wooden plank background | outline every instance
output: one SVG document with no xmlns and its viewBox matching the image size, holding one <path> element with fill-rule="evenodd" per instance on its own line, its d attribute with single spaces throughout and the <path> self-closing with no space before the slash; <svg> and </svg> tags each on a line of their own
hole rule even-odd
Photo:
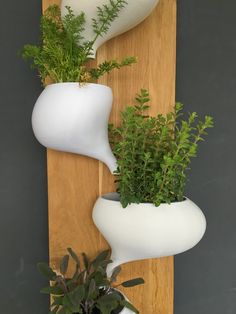
<svg viewBox="0 0 236 314">
<path fill-rule="evenodd" d="M 132 30 L 107 42 L 98 50 L 96 63 L 100 63 L 106 59 L 121 58 L 128 55 L 134 55 L 138 57 L 138 64 L 131 67 L 115 71 L 99 80 L 99 83 L 108 85 L 113 89 L 114 97 L 114 102 L 111 120 L 114 124 L 119 122 L 119 113 L 127 104 L 131 104 L 136 93 L 142 88 L 149 88 L 152 100 L 151 114 L 166 113 L 172 109 L 175 101 L 175 76 L 176 54 L 176 0 L 160 0 L 159 4 L 149 18 Z M 49 212 L 49 240 L 50 260 L 51 264 L 57 266 L 59 260 L 65 252 L 67 247 L 71 247 L 79 253 L 84 251 L 92 256 L 102 249 L 106 248 L 107 244 L 93 224 L 91 216 L 93 206 L 98 196 L 111 191 L 115 189 L 112 176 L 103 164 L 91 158 L 48 150 L 47 154 L 48 164 L 48 190 Z M 146 284 L 142 286 L 124 290 L 126 294 L 139 310 L 141 314 L 173 314 L 173 257 L 153 260 L 140 261 L 123 265 L 123 271 L 120 279 L 122 280 L 138 276 L 144 277 Z M 60 4 L 60 0 L 43 0 L 43 11 L 51 4 Z"/>
</svg>

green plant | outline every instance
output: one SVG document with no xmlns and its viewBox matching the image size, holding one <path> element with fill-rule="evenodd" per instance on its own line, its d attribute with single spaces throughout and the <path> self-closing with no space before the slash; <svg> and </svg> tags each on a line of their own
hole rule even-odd
<svg viewBox="0 0 236 314">
<path fill-rule="evenodd" d="M 189 169 L 191 158 L 196 156 L 199 142 L 203 140 L 203 136 L 207 134 L 205 129 L 213 127 L 213 119 L 209 116 L 205 116 L 205 121 L 199 121 L 198 117 L 196 112 L 190 113 L 187 119 L 179 119 L 182 114 L 183 104 L 176 103 L 174 111 L 164 115 L 160 114 L 155 117 L 150 117 L 146 112 L 149 108 L 149 94 L 147 90 L 141 90 L 141 94 L 136 97 L 136 105 L 127 107 L 121 114 L 121 127 L 110 126 L 110 135 L 115 155 L 118 160 L 118 169 L 116 173 L 117 190 L 120 195 L 120 200 L 124 208 L 131 203 L 149 202 L 158 206 L 162 203 L 170 203 L 176 201 L 182 201 L 184 198 L 184 190 L 186 183 L 186 170 Z"/>
<path fill-rule="evenodd" d="M 23 59 L 31 61 L 32 68 L 36 68 L 40 75 L 43 84 L 45 84 L 45 80 L 48 76 L 52 82 L 89 82 L 95 80 L 114 69 L 129 65 L 136 62 L 136 57 L 128 57 L 119 62 L 115 60 L 106 61 L 95 68 L 90 69 L 87 63 L 91 59 L 94 44 L 99 37 L 107 33 L 112 22 L 117 18 L 120 11 L 127 3 L 125 0 L 109 0 L 109 5 L 105 5 L 97 8 L 98 12 L 97 19 L 93 19 L 92 23 L 94 34 L 94 38 L 90 41 L 86 41 L 83 36 L 85 24 L 85 15 L 83 12 L 77 16 L 73 12 L 70 7 L 67 7 L 67 13 L 62 19 L 59 5 L 50 5 L 41 18 L 40 28 L 41 32 L 41 45 L 25 45 L 21 52 Z"/>
<path fill-rule="evenodd" d="M 118 314 L 125 306 L 138 314 L 138 310 L 131 304 L 130 304 L 116 288 L 120 286 L 127 287 L 132 287 L 144 283 L 143 278 L 138 278 L 124 282 L 116 285 L 117 277 L 121 270 L 120 265 L 114 269 L 110 278 L 108 278 L 106 271 L 107 265 L 112 262 L 109 257 L 109 251 L 102 251 L 95 259 L 90 260 L 85 253 L 82 253 L 81 258 L 70 248 L 67 249 L 69 254 L 64 256 L 60 264 L 60 272 L 56 272 L 45 263 L 39 263 L 38 266 L 39 271 L 50 280 L 51 285 L 41 290 L 42 293 L 49 294 L 52 296 L 52 301 L 50 314 L 75 314 L 79 313 L 86 314 Z M 75 262 L 75 270 L 72 276 L 68 277 L 67 274 L 70 257 Z"/>
</svg>

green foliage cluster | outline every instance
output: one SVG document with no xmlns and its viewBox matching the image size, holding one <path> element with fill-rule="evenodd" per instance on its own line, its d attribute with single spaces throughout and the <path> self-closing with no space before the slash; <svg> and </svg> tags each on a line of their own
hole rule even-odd
<svg viewBox="0 0 236 314">
<path fill-rule="evenodd" d="M 147 90 L 141 90 L 141 92 L 136 98 L 136 105 L 127 107 L 121 114 L 121 127 L 110 126 L 110 136 L 113 147 L 114 153 L 118 160 L 118 169 L 116 173 L 117 190 L 120 195 L 120 200 L 124 208 L 131 203 L 138 203 L 145 202 L 152 203 L 158 206 L 162 203 L 169 203 L 183 200 L 186 181 L 186 171 L 189 167 L 192 158 L 196 156 L 199 142 L 203 140 L 203 136 L 207 134 L 205 129 L 213 127 L 213 119 L 209 116 L 205 116 L 205 121 L 200 121 L 196 112 L 190 113 L 187 119 L 180 119 L 183 108 L 182 104 L 176 103 L 175 110 L 165 115 L 160 114 L 152 118 L 147 114 L 149 98 L 149 94 Z"/>
<path fill-rule="evenodd" d="M 114 69 L 130 65 L 136 62 L 136 57 L 128 57 L 119 62 L 115 60 L 107 61 L 101 64 L 96 68 L 89 69 L 87 62 L 91 59 L 94 44 L 99 37 L 106 34 L 112 22 L 117 18 L 120 11 L 127 3 L 125 0 L 109 0 L 109 5 L 105 5 L 97 8 L 98 12 L 97 19 L 92 19 L 92 23 L 94 34 L 94 38 L 90 41 L 86 41 L 83 36 L 84 29 L 86 20 L 83 12 L 77 16 L 73 12 L 71 8 L 67 6 L 67 13 L 62 19 L 59 5 L 50 5 L 41 18 L 40 28 L 41 32 L 41 41 L 40 45 L 25 45 L 22 50 L 22 57 L 26 60 L 30 60 L 32 67 L 38 70 L 43 84 L 45 84 L 45 80 L 48 76 L 53 83 L 64 82 L 89 82 L 95 80 Z"/>
<path fill-rule="evenodd" d="M 95 259 L 90 260 L 84 252 L 80 257 L 70 248 L 68 248 L 68 254 L 63 257 L 60 264 L 60 272 L 56 272 L 45 263 L 39 263 L 38 266 L 39 271 L 51 282 L 51 285 L 41 290 L 42 293 L 49 294 L 52 296 L 52 302 L 50 314 L 75 314 L 79 313 L 86 314 L 118 314 L 125 306 L 136 313 L 139 311 L 123 297 L 124 296 L 115 289 L 121 285 L 124 287 L 131 287 L 145 283 L 142 278 L 138 278 L 114 285 L 121 270 L 120 266 L 115 268 L 110 278 L 108 278 L 106 271 L 107 265 L 112 262 L 109 257 L 109 251 L 102 251 Z M 75 264 L 75 270 L 73 275 L 69 277 L 67 275 L 70 257 Z"/>
</svg>

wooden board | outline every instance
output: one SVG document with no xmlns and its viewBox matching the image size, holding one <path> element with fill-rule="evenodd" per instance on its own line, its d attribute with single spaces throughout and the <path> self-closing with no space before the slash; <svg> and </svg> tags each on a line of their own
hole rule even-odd
<svg viewBox="0 0 236 314">
<path fill-rule="evenodd" d="M 111 121 L 115 123 L 119 122 L 119 113 L 125 105 L 130 104 L 136 93 L 142 88 L 149 88 L 152 100 L 151 115 L 159 112 L 166 113 L 173 108 L 175 97 L 176 34 L 176 0 L 160 0 L 159 4 L 149 18 L 134 29 L 110 41 L 101 47 L 96 55 L 98 64 L 106 59 L 121 58 L 128 55 L 134 55 L 138 57 L 139 63 L 131 67 L 114 72 L 100 79 L 99 83 L 105 84 L 113 88 L 114 102 Z M 93 205 L 97 197 L 102 194 L 114 190 L 113 178 L 103 164 L 90 158 L 48 150 L 48 188 L 49 210 L 49 238 L 50 260 L 53 265 L 57 265 L 58 259 L 64 254 L 67 247 L 71 247 L 78 252 L 84 251 L 91 255 L 106 247 L 106 243 L 93 224 L 91 216 Z M 135 304 L 142 314 L 173 314 L 173 257 L 150 260 L 129 263 L 123 266 L 122 280 L 133 277 L 140 276 L 144 277 L 146 284 L 126 291 L 127 297 Z M 43 0 L 43 10 L 49 5 L 55 3 L 59 4 L 60 0 Z"/>
</svg>

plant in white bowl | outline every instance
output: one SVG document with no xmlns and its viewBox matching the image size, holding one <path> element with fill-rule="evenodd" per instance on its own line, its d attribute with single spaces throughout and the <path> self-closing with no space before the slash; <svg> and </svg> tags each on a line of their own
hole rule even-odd
<svg viewBox="0 0 236 314">
<path fill-rule="evenodd" d="M 50 314 L 69 314 L 129 314 L 140 313 L 117 288 L 120 286 L 127 288 L 145 283 L 142 278 L 137 278 L 117 284 L 117 277 L 121 271 L 120 267 L 115 268 L 110 276 L 107 275 L 106 268 L 109 263 L 111 263 L 109 251 L 104 251 L 100 253 L 92 260 L 83 252 L 80 257 L 70 248 L 68 248 L 68 254 L 63 257 L 60 263 L 60 270 L 56 271 L 44 263 L 38 263 L 38 270 L 50 281 L 50 286 L 43 288 L 40 292 L 50 295 L 52 301 Z M 69 275 L 68 267 L 70 258 L 72 259 L 75 265 L 75 272 Z"/>
<path fill-rule="evenodd" d="M 57 150 L 81 154 L 96 158 L 107 164 L 111 171 L 116 170 L 116 160 L 110 148 L 108 139 L 107 126 L 113 99 L 112 92 L 109 87 L 95 83 L 98 78 L 114 69 L 118 69 L 136 62 L 136 57 L 127 57 L 119 62 L 115 60 L 105 61 L 94 68 L 89 66 L 88 61 L 92 58 L 94 45 L 99 38 L 106 34 L 110 26 L 126 3 L 122 0 L 115 0 L 105 7 L 97 8 L 98 16 L 91 21 L 94 35 L 92 39 L 88 41 L 83 36 L 86 19 L 83 12 L 76 16 L 68 6 L 66 15 L 61 19 L 60 7 L 56 5 L 49 6 L 41 19 L 41 45 L 25 45 L 22 51 L 23 58 L 31 61 L 32 67 L 38 70 L 43 84 L 50 83 L 44 90 L 35 104 L 32 116 L 32 124 L 34 133 L 39 142 L 46 147 Z"/>
<path fill-rule="evenodd" d="M 160 114 L 154 117 L 150 117 L 147 112 L 149 99 L 149 93 L 144 89 L 137 97 L 135 106 L 128 106 L 121 115 L 121 125 L 117 127 L 111 127 L 111 137 L 114 153 L 118 161 L 118 168 L 115 174 L 118 194 L 113 193 L 100 197 L 96 202 L 93 213 L 93 220 L 111 246 L 114 264 L 109 266 L 110 268 L 123 263 L 135 260 L 173 255 L 188 250 L 197 244 L 204 235 L 206 227 L 206 220 L 201 210 L 189 199 L 184 196 L 184 190 L 186 183 L 186 170 L 188 170 L 192 158 L 196 156 L 199 141 L 203 140 L 203 136 L 207 134 L 205 129 L 213 127 L 213 120 L 210 116 L 206 116 L 204 121 L 199 121 L 196 112 L 190 113 L 187 119 L 181 119 L 183 104 L 177 103 L 174 111 L 166 115 Z"/>
<path fill-rule="evenodd" d="M 150 14 L 157 4 L 158 4 L 159 0 L 126 0 L 127 7 L 121 9 L 121 14 L 112 24 L 108 31 L 103 37 L 99 37 L 95 44 L 93 48 L 93 54 L 95 58 L 97 48 L 101 46 L 105 42 L 110 39 L 129 30 L 137 25 L 143 21 Z M 66 13 L 66 7 L 70 6 L 76 14 L 80 14 L 81 10 L 85 13 L 87 17 L 96 18 L 97 13 L 96 8 L 99 6 L 108 6 L 109 9 L 109 3 L 114 3 L 115 6 L 115 1 L 105 0 L 93 0 L 93 3 L 87 0 L 62 0 L 61 7 L 63 17 Z M 86 23 L 86 26 L 84 30 L 83 35 L 88 41 L 92 40 L 94 34 L 92 25 L 90 23 Z M 121 0 L 120 3 L 122 4 L 125 2 Z M 101 11 L 101 15 L 104 16 L 104 15 Z"/>
</svg>

